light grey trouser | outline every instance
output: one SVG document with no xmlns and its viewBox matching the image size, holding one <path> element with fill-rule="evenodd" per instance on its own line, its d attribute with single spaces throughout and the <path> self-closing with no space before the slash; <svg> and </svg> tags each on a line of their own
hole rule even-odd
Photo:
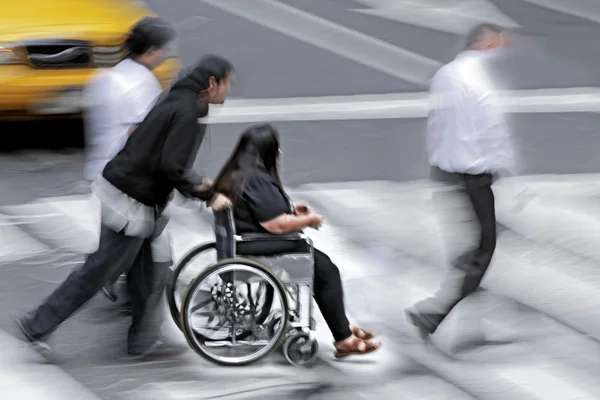
<svg viewBox="0 0 600 400">
<path fill-rule="evenodd" d="M 415 306 L 430 330 L 434 331 L 458 302 L 477 290 L 491 262 L 496 246 L 495 200 L 491 187 L 494 177 L 490 174 L 473 175 L 463 174 L 451 174 L 432 168 L 432 179 L 447 184 L 440 190 L 436 190 L 432 196 L 438 219 L 438 225 L 442 242 L 444 263 L 447 270 L 439 289 L 434 296 L 419 302 Z"/>
</svg>

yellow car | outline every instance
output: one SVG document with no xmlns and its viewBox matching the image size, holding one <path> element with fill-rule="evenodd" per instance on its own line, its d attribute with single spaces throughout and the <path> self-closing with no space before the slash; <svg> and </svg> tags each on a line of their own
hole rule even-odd
<svg viewBox="0 0 600 400">
<path fill-rule="evenodd" d="M 155 16 L 150 10 L 135 0 L 23 0 L 4 2 L 0 16 L 0 119 L 34 119 L 55 116 L 79 116 L 82 110 L 81 90 L 87 84 L 97 68 L 113 67 L 126 56 L 124 42 L 127 34 L 136 22 L 146 16 Z M 174 54 L 154 72 L 163 86 L 167 87 L 182 66 Z"/>
</svg>

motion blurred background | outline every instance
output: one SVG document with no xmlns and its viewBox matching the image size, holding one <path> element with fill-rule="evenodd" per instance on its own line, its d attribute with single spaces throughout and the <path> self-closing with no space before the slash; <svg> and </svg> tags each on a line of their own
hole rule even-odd
<svg viewBox="0 0 600 400">
<path fill-rule="evenodd" d="M 151 0 L 25 0 L 2 5 L 0 36 L 0 327 L 0 349 L 17 348 L 11 336 L 15 331 L 11 318 L 40 301 L 94 246 L 96 232 L 86 184 L 81 181 L 85 148 L 80 93 L 95 69 L 113 66 L 124 57 L 123 40 L 130 27 L 143 16 L 158 14 L 176 27 L 178 36 L 169 61 L 154 72 L 166 88 L 179 69 L 212 52 L 233 60 L 237 76 L 228 103 L 212 111 L 208 138 L 194 167 L 213 177 L 244 127 L 265 120 L 277 125 L 283 140 L 283 178 L 294 197 L 309 200 L 329 224 L 314 236 L 316 244 L 329 253 L 342 271 L 351 317 L 381 333 L 385 350 L 367 362 L 332 363 L 330 337 L 321 333 L 321 361 L 312 369 L 299 372 L 276 359 L 241 370 L 210 366 L 192 353 L 160 363 L 134 364 L 118 361 L 127 320 L 116 318 L 104 323 L 94 322 L 107 301 L 100 296 L 55 335 L 55 350 L 65 358 L 59 365 L 62 379 L 46 371 L 31 377 L 36 367 L 16 350 L 9 361 L 0 361 L 1 376 L 19 376 L 1 384 L 16 399 L 28 383 L 47 388 L 64 378 L 91 395 L 105 399 L 243 398 L 357 398 L 472 399 L 598 399 L 600 390 L 595 378 L 600 370 L 600 273 L 600 209 L 598 205 L 600 78 L 600 3 L 593 0 Z M 497 184 L 498 218 L 503 230 L 480 303 L 474 299 L 460 306 L 437 340 L 462 361 L 456 362 L 423 350 L 408 349 L 399 342 L 408 329 L 402 315 L 404 307 L 436 289 L 441 275 L 434 221 L 428 207 L 428 169 L 424 138 L 428 82 L 433 73 L 462 49 L 462 36 L 473 24 L 486 21 L 513 28 L 512 47 L 491 61 L 519 152 L 520 176 Z M 170 224 L 177 259 L 199 242 L 212 240 L 209 212 L 182 208 Z M 511 339 L 512 345 L 469 348 L 483 334 L 489 339 Z M 529 188 L 527 201 L 509 195 L 516 184 Z M 407 371 L 414 357 L 428 368 Z"/>
</svg>

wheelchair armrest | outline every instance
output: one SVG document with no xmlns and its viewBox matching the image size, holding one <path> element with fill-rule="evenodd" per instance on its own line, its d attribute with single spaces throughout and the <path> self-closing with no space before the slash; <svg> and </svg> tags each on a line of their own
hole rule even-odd
<svg viewBox="0 0 600 400">
<path fill-rule="evenodd" d="M 301 241 L 307 241 L 312 244 L 309 238 L 303 233 L 272 234 L 254 233 L 249 233 L 245 234 L 236 236 L 236 241 L 269 241 L 278 240 Z"/>
</svg>

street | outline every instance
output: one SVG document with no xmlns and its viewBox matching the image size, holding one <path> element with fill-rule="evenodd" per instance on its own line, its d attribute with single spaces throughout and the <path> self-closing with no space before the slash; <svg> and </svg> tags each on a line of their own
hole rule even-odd
<svg viewBox="0 0 600 400">
<path fill-rule="evenodd" d="M 335 362 L 331 334 L 317 311 L 317 336 L 320 346 L 319 361 L 310 369 L 290 367 L 279 353 L 250 367 L 228 368 L 209 364 L 191 351 L 169 360 L 134 362 L 122 360 L 129 318 L 115 313 L 107 299 L 99 294 L 51 337 L 59 368 L 98 398 L 108 400 L 246 398 L 332 399 L 343 396 L 350 399 L 548 399 L 553 400 L 598 399 L 600 391 L 596 376 L 600 369 L 600 286 L 598 241 L 600 232 L 598 136 L 599 113 L 584 111 L 574 96 L 585 88 L 600 87 L 597 65 L 600 61 L 600 7 L 581 1 L 566 10 L 552 0 L 515 0 L 471 1 L 471 10 L 442 15 L 438 2 L 427 0 L 424 10 L 407 1 L 295 0 L 146 0 L 151 8 L 178 28 L 178 51 L 186 66 L 208 52 L 230 57 L 237 70 L 230 103 L 260 110 L 229 123 L 226 104 L 218 114 L 194 166 L 213 178 L 242 130 L 272 104 L 289 104 L 291 109 L 272 118 L 282 137 L 282 178 L 293 199 L 306 200 L 327 219 L 323 229 L 309 232 L 317 247 L 328 253 L 341 270 L 349 316 L 355 323 L 378 332 L 383 350 L 363 358 Z M 495 185 L 498 221 L 503 227 L 496 255 L 481 292 L 461 304 L 435 336 L 434 342 L 449 355 L 405 343 L 411 331 L 404 318 L 403 308 L 434 292 L 442 276 L 434 217 L 430 214 L 423 116 L 394 115 L 394 110 L 360 120 L 343 111 L 337 119 L 322 119 L 316 111 L 302 120 L 291 115 L 308 103 L 327 102 L 332 95 L 357 104 L 356 96 L 406 96 L 406 102 L 428 90 L 428 75 L 453 58 L 460 47 L 464 27 L 478 10 L 493 22 L 513 24 L 517 31 L 513 48 L 495 61 L 494 70 L 506 91 L 548 90 L 565 101 L 547 101 L 534 112 L 535 99 L 510 113 L 510 124 L 516 138 L 522 176 Z M 19 145 L 0 154 L 0 304 L 0 330 L 20 339 L 12 319 L 39 303 L 96 245 L 97 233 L 87 185 L 82 180 L 81 124 L 77 121 L 0 123 L 2 135 L 33 131 L 37 133 Z M 209 211 L 173 205 L 169 225 L 176 261 L 197 244 L 214 240 Z M 527 186 L 534 198 L 525 203 L 510 190 L 512 186 Z M 187 343 L 173 323 L 167 320 L 168 337 L 186 347 Z M 505 344 L 477 346 L 483 335 L 486 340 Z M 585 106 L 594 109 L 595 96 L 590 96 Z M 10 343 L 0 335 L 0 348 Z M 18 392 L 9 392 L 9 398 L 20 398 Z M 62 150 L 63 138 L 71 145 Z"/>
</svg>

